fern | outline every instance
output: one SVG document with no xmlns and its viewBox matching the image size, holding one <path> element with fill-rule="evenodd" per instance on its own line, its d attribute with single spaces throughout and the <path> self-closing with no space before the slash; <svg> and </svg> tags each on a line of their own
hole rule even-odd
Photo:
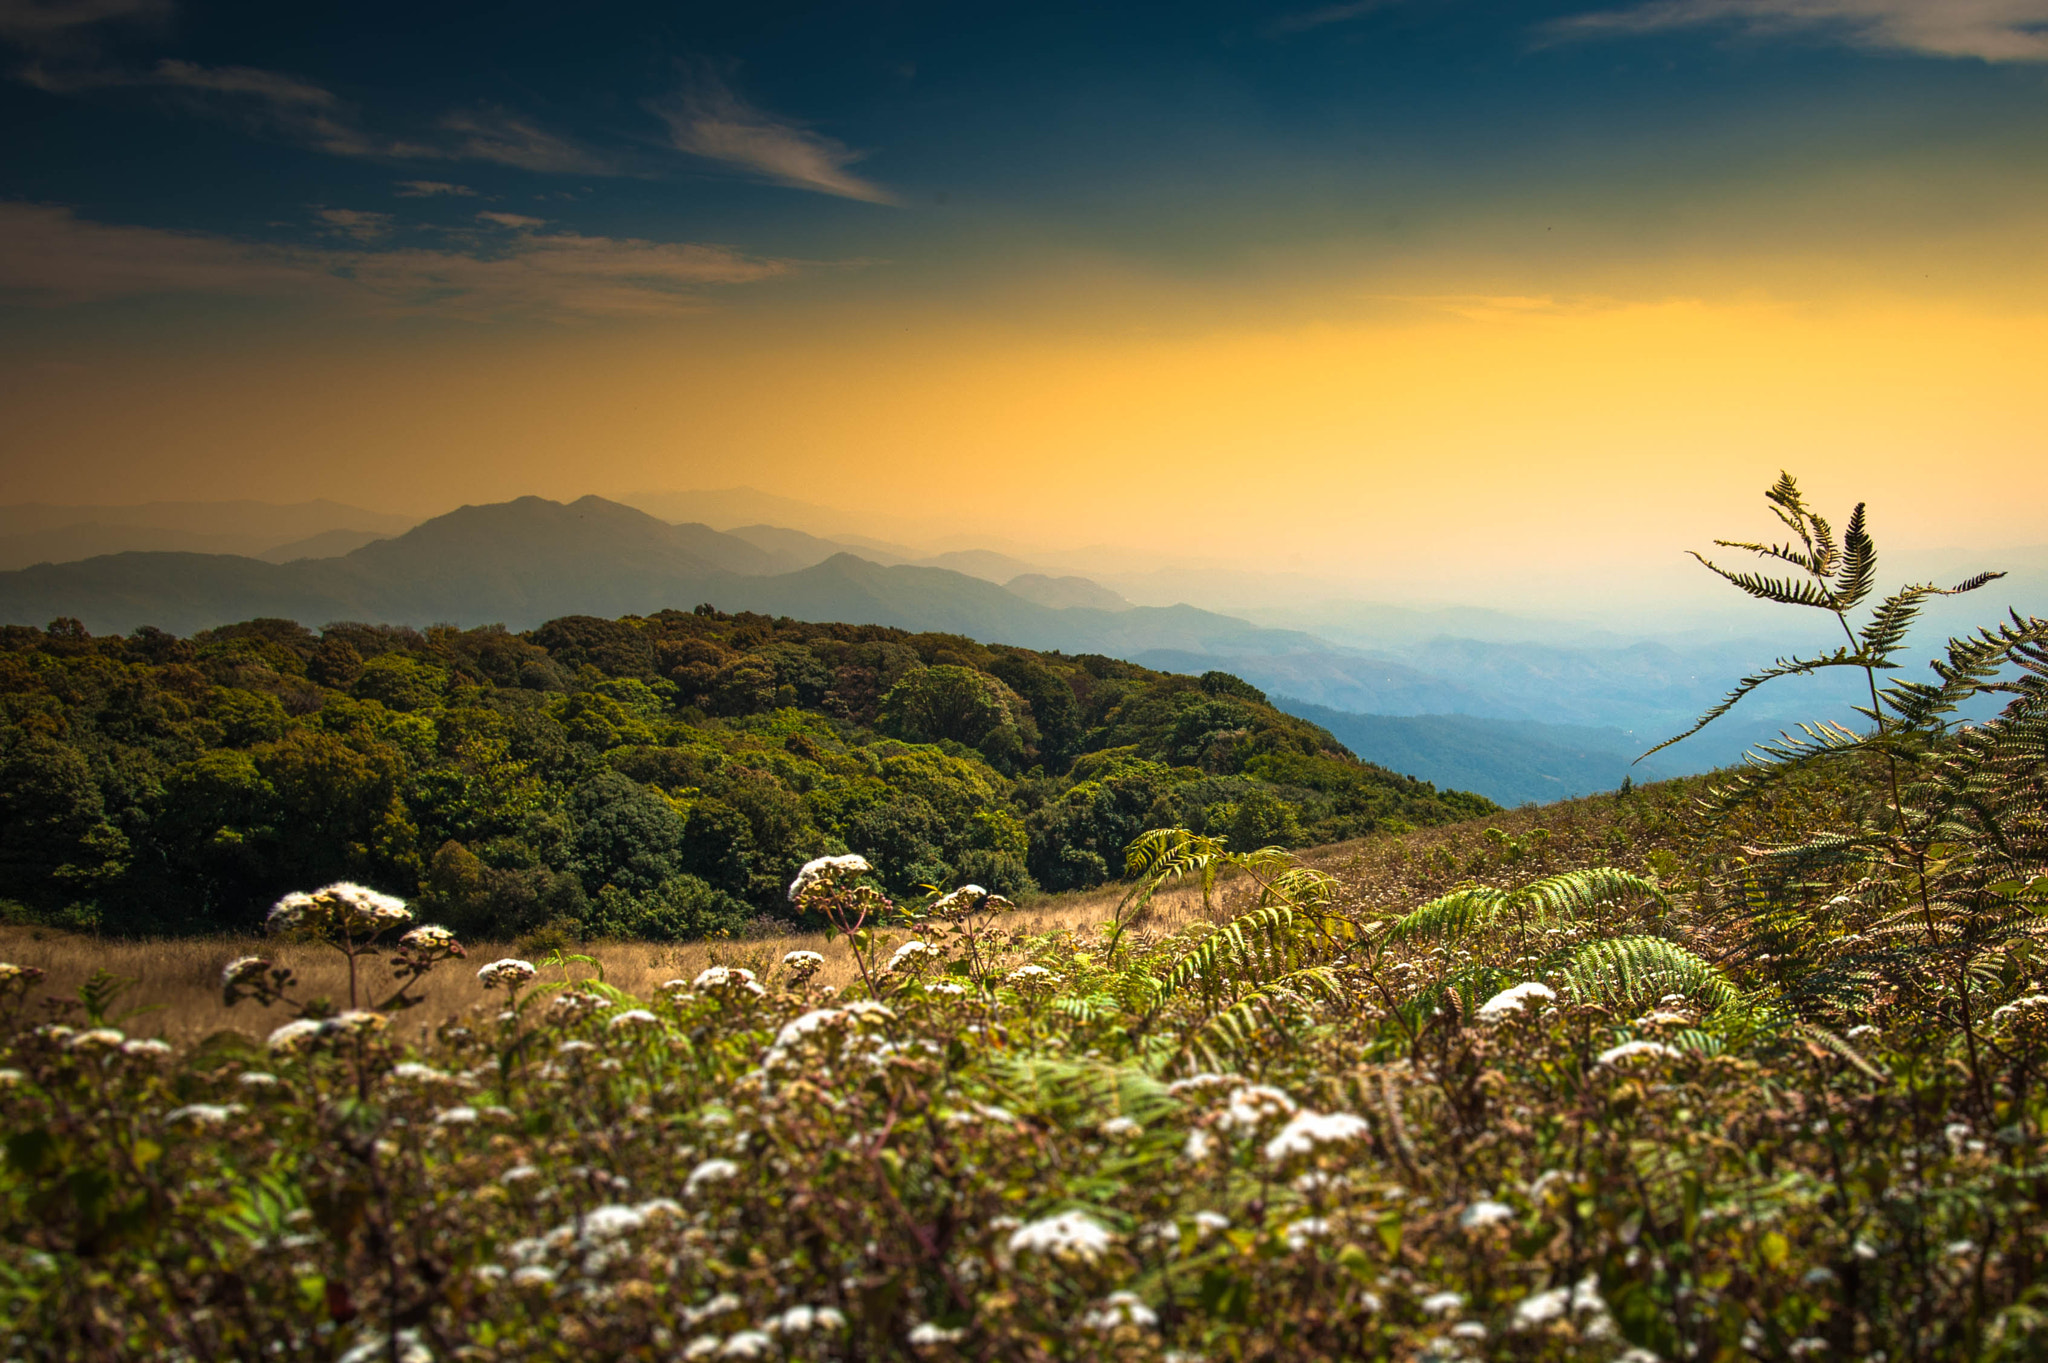
<svg viewBox="0 0 2048 1363">
<path fill-rule="evenodd" d="M 1676 943 L 1658 937 L 1634 936 L 1592 942 L 1576 950 L 1563 974 L 1569 994 L 1581 1000 L 1643 1006 L 1671 993 L 1682 993 L 1716 1011 L 1737 1001 L 1741 993 L 1720 969 Z"/>
</svg>

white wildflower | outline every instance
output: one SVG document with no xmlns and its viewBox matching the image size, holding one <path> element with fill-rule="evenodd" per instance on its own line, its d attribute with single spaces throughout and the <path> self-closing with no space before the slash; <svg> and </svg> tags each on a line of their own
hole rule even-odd
<svg viewBox="0 0 2048 1363">
<path fill-rule="evenodd" d="M 500 1176 L 500 1182 L 508 1186 L 538 1178 L 540 1173 L 537 1167 L 529 1164 L 520 1164 L 505 1170 Z"/>
<path fill-rule="evenodd" d="M 775 1347 L 771 1338 L 765 1333 L 755 1330 L 747 1330 L 736 1333 L 727 1339 L 719 1350 L 719 1357 L 752 1359 L 766 1357 Z"/>
<path fill-rule="evenodd" d="M 1007 1247 L 1014 1253 L 1039 1253 L 1055 1259 L 1076 1259 L 1091 1263 L 1111 1246 L 1111 1233 L 1081 1210 L 1072 1210 L 1028 1223 L 1011 1233 Z"/>
<path fill-rule="evenodd" d="M 829 1306 L 819 1307 L 798 1304 L 763 1323 L 761 1328 L 771 1335 L 798 1335 L 820 1330 L 839 1330 L 845 1327 L 845 1317 L 838 1309 Z"/>
<path fill-rule="evenodd" d="M 1327 1219 L 1319 1217 L 1306 1217 L 1290 1222 L 1284 1227 L 1283 1234 L 1290 1251 L 1300 1252 L 1313 1240 L 1326 1236 L 1330 1230 L 1330 1224 Z"/>
<path fill-rule="evenodd" d="M 1505 1204 L 1490 1200 L 1480 1200 L 1468 1205 L 1459 1218 L 1460 1227 L 1467 1230 L 1482 1229 L 1506 1222 L 1513 1218 L 1513 1209 Z"/>
<path fill-rule="evenodd" d="M 781 964 L 793 974 L 807 978 L 823 967 L 825 963 L 824 955 L 815 951 L 805 950 L 795 950 L 787 953 L 782 957 Z"/>
<path fill-rule="evenodd" d="M 1527 1001 L 1533 999 L 1552 1001 L 1557 997 L 1554 989 L 1540 982 L 1531 981 L 1518 984 L 1498 993 L 1481 1005 L 1475 1015 L 1478 1021 L 1489 1023 L 1498 1022 L 1510 1014 L 1524 1012 Z"/>
<path fill-rule="evenodd" d="M 265 1091 L 279 1087 L 281 1082 L 276 1075 L 260 1071 L 247 1071 L 237 1076 L 237 1082 L 240 1087 L 258 1091 Z"/>
<path fill-rule="evenodd" d="M 434 1119 L 437 1125 L 445 1126 L 470 1125 L 478 1122 L 479 1114 L 474 1107 L 462 1105 L 448 1108 L 437 1113 Z"/>
<path fill-rule="evenodd" d="M 1205 1234 L 1221 1232 L 1229 1227 L 1231 1223 L 1228 1216 L 1213 1210 L 1204 1209 L 1195 1213 L 1192 1220 L 1198 1231 Z"/>
<path fill-rule="evenodd" d="M 1318 1146 L 1347 1144 L 1369 1134 L 1369 1125 L 1363 1118 L 1347 1113 L 1321 1114 L 1304 1110 L 1294 1116 L 1264 1147 L 1267 1160 L 1280 1162 L 1294 1156 L 1312 1153 Z"/>
<path fill-rule="evenodd" d="M 592 1209 L 581 1218 L 581 1235 L 583 1239 L 600 1241 L 619 1238 L 641 1228 L 645 1222 L 645 1215 L 636 1208 L 615 1204 L 609 1204 Z"/>
<path fill-rule="evenodd" d="M 174 1049 L 168 1042 L 155 1038 L 139 1038 L 126 1041 L 121 1048 L 124 1054 L 133 1057 L 143 1057 L 160 1058 L 170 1055 Z"/>
<path fill-rule="evenodd" d="M 241 1104 L 233 1103 L 222 1105 L 196 1103 L 177 1108 L 165 1114 L 164 1121 L 168 1123 L 189 1122 L 198 1127 L 218 1127 L 224 1125 L 233 1117 L 245 1111 Z"/>
<path fill-rule="evenodd" d="M 714 992 L 728 994 L 760 996 L 765 992 L 752 971 L 741 967 L 714 965 L 700 972 L 691 985 L 698 992 Z"/>
<path fill-rule="evenodd" d="M 1243 1083 L 1242 1077 L 1234 1075 L 1219 1075 L 1205 1072 L 1171 1082 L 1167 1087 L 1167 1094 L 1177 1097 L 1202 1094 L 1212 1089 L 1228 1089 Z"/>
<path fill-rule="evenodd" d="M 1208 1158 L 1214 1149 L 1214 1140 L 1206 1130 L 1198 1128 L 1190 1132 L 1183 1148 L 1183 1157 L 1192 1162 L 1199 1162 Z"/>
<path fill-rule="evenodd" d="M 1672 1047 L 1658 1042 L 1642 1040 L 1632 1040 L 1612 1047 L 1600 1053 L 1596 1060 L 1597 1065 L 1603 1067 L 1613 1066 L 1623 1061 L 1643 1056 L 1662 1058 L 1677 1058 L 1681 1053 Z"/>
<path fill-rule="evenodd" d="M 661 1020 L 650 1010 L 636 1008 L 620 1012 L 607 1021 L 607 1030 L 616 1031 L 652 1025 L 659 1026 Z"/>
<path fill-rule="evenodd" d="M 478 970 L 477 976 L 486 989 L 521 987 L 535 978 L 538 972 L 532 963 L 516 958 L 504 958 L 485 965 Z"/>
<path fill-rule="evenodd" d="M 929 1348 L 958 1342 L 966 1336 L 963 1329 L 947 1329 L 930 1322 L 924 1322 L 912 1328 L 908 1333 L 907 1341 L 914 1348 Z"/>
<path fill-rule="evenodd" d="M 1119 1138 L 1143 1130 L 1140 1123 L 1128 1117 L 1118 1116 L 1102 1123 L 1100 1128 L 1101 1134 L 1114 1138 Z"/>
<path fill-rule="evenodd" d="M 301 1049 L 322 1033 L 324 1023 L 315 1019 L 300 1019 L 283 1025 L 271 1032 L 267 1044 L 271 1051 L 289 1054 Z"/>
<path fill-rule="evenodd" d="M 67 1050 L 82 1050 L 115 1049 L 121 1047 L 126 1039 L 125 1033 L 115 1028 L 98 1027 L 76 1033 L 65 1040 L 64 1045 Z"/>
<path fill-rule="evenodd" d="M 1533 1294 L 1521 1300 L 1514 1310 L 1514 1323 L 1519 1327 L 1536 1327 L 1565 1316 L 1572 1299 L 1571 1289 L 1559 1287 Z"/>
<path fill-rule="evenodd" d="M 514 1287 L 537 1287 L 552 1284 L 556 1276 L 552 1269 L 543 1265 L 531 1264 L 516 1268 L 511 1274 L 510 1281 Z"/>
<path fill-rule="evenodd" d="M 1426 1314 L 1437 1315 L 1446 1314 L 1461 1309 L 1464 1304 L 1464 1297 L 1458 1292 L 1446 1290 L 1423 1297 L 1418 1304 Z"/>
<path fill-rule="evenodd" d="M 702 1185 L 730 1180 L 739 1173 L 739 1166 L 731 1160 L 719 1158 L 703 1160 L 691 1171 L 686 1180 L 686 1190 L 696 1192 Z"/>
<path fill-rule="evenodd" d="M 244 956 L 234 960 L 223 967 L 220 978 L 223 989 L 231 988 L 261 977 L 270 968 L 270 962 L 265 958 L 257 956 Z"/>
<path fill-rule="evenodd" d="M 1110 1294 L 1101 1305 L 1084 1314 L 1080 1321 L 1084 1328 L 1106 1332 L 1127 1325 L 1149 1330 L 1157 1324 L 1157 1315 L 1137 1294 L 1127 1291 L 1118 1291 Z"/>
<path fill-rule="evenodd" d="M 894 951 L 885 969 L 892 972 L 911 969 L 927 960 L 939 958 L 940 952 L 922 939 L 913 939 L 904 943 Z"/>
<path fill-rule="evenodd" d="M 818 857 L 804 865 L 789 886 L 788 897 L 791 902 L 796 902 L 815 886 L 822 884 L 829 887 L 841 880 L 850 880 L 873 870 L 865 858 L 857 854 Z"/>
<path fill-rule="evenodd" d="M 1289 1095 L 1278 1089 L 1259 1085 L 1244 1085 L 1232 1092 L 1228 1103 L 1218 1120 L 1219 1125 L 1228 1128 L 1251 1129 L 1268 1120 L 1294 1114 L 1298 1106 Z"/>
<path fill-rule="evenodd" d="M 1488 1335 L 1487 1327 L 1480 1321 L 1464 1321 L 1452 1327 L 1448 1333 L 1454 1338 L 1474 1340 L 1484 1340 Z"/>
</svg>

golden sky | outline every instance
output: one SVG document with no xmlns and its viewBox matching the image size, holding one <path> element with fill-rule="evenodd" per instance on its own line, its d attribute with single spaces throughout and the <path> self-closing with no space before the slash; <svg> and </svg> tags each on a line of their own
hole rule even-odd
<svg viewBox="0 0 2048 1363">
<path fill-rule="evenodd" d="M 704 38 L 735 58 L 681 60 L 634 112 L 553 89 L 555 122 L 512 106 L 455 52 L 384 107 L 373 78 L 392 57 L 373 32 L 331 40 L 332 72 L 243 55 L 156 52 L 166 39 L 81 18 L 64 40 L 0 22 L 25 64 L 0 94 L 0 117 L 35 118 L 43 140 L 0 158 L 0 502 L 322 497 L 424 516 L 467 502 L 744 485 L 842 508 L 878 536 L 1136 551 L 1409 584 L 1674 563 L 1678 548 L 1753 529 L 1757 492 L 1788 467 L 1830 508 L 1868 498 L 1892 546 L 2048 541 L 2046 147 L 2035 0 L 1973 18 L 1903 0 L 1682 0 L 1651 6 L 1476 6 L 1459 25 L 1416 4 L 1286 11 L 1261 28 L 1190 9 L 1185 34 L 1109 30 L 1090 12 L 976 20 L 921 9 L 879 38 L 921 58 L 868 69 L 788 26 Z M 1059 33 L 1120 47 L 1122 66 L 1082 56 Z"/>
</svg>

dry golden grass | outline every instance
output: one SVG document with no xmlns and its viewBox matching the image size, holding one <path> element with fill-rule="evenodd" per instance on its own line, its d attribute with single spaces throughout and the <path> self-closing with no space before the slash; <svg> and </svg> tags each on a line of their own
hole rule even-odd
<svg viewBox="0 0 2048 1363">
<path fill-rule="evenodd" d="M 120 1023 L 128 1031 L 186 1045 L 224 1029 L 262 1036 L 283 1018 L 246 1002 L 231 1010 L 220 1002 L 219 975 L 222 965 L 242 955 L 263 955 L 294 970 L 302 983 L 298 996 L 348 1000 L 347 963 L 329 947 L 253 937 L 107 939 L 29 927 L 0 927 L 0 959 L 47 972 L 38 994 L 69 997 L 97 967 L 138 981 L 113 1010 L 148 1009 Z M 1402 835 L 1383 835 L 1305 850 L 1299 860 L 1338 877 L 1355 906 L 1393 911 L 1439 893 L 1485 853 L 1488 826 L 1515 833 L 1546 826 L 1558 865 L 1577 865 L 1606 859 L 1595 835 L 1610 827 L 1611 797 L 1593 797 Z M 827 957 L 818 981 L 843 987 L 858 977 L 844 940 L 828 943 L 822 934 L 790 934 L 749 939 L 681 944 L 621 941 L 592 942 L 576 950 L 601 962 L 606 981 L 643 998 L 669 979 L 689 977 L 713 963 L 745 965 L 764 975 L 788 950 L 811 949 Z M 503 999 L 484 991 L 474 976 L 476 966 L 515 952 L 510 943 L 471 942 L 467 964 L 455 961 L 427 979 L 424 1004 L 405 1015 L 407 1024 L 429 1029 L 443 1020 Z M 1002 919 L 1004 930 L 1025 937 L 1065 929 L 1085 933 L 1108 920 L 1127 887 L 1112 886 L 1040 899 Z M 1151 932 L 1170 933 L 1204 916 L 1225 917 L 1244 910 L 1251 887 L 1226 879 L 1207 915 L 1197 887 L 1171 886 L 1157 897 L 1141 922 Z M 363 1001 L 389 986 L 389 975 L 379 957 L 359 960 Z M 572 975 L 589 975 L 589 967 L 575 965 Z"/>
<path fill-rule="evenodd" d="M 297 974 L 301 999 L 323 996 L 344 1004 L 349 994 L 347 962 L 325 945 L 253 937 L 110 939 L 36 928 L 0 927 L 0 959 L 47 973 L 36 994 L 73 997 L 77 986 L 99 968 L 136 981 L 112 1010 L 147 1009 L 119 1024 L 134 1036 L 159 1036 L 181 1046 L 226 1029 L 261 1036 L 285 1018 L 246 1002 L 230 1010 L 221 1003 L 220 968 L 237 957 L 260 954 Z M 812 949 L 827 957 L 818 982 L 843 986 L 859 978 L 846 944 L 815 933 L 684 944 L 623 941 L 594 941 L 572 950 L 597 959 L 607 982 L 645 998 L 666 980 L 692 976 L 713 963 L 744 965 L 765 976 L 787 951 Z M 515 952 L 510 943 L 465 943 L 469 959 L 442 966 L 424 984 L 425 1003 L 405 1015 L 406 1025 L 427 1028 L 486 1003 L 500 1007 L 504 996 L 486 992 L 475 977 L 475 967 Z M 1028 937 L 1058 930 L 1087 930 L 1109 918 L 1124 887 L 1116 886 L 1051 898 L 1005 916 L 1002 927 Z M 1170 930 L 1202 914 L 1199 892 L 1179 889 L 1161 897 L 1147 923 Z M 367 956 L 358 959 L 360 1001 L 390 988 L 390 976 L 380 957 Z M 571 978 L 593 974 L 589 966 L 571 964 Z M 912 935 L 898 929 L 899 942 Z"/>
</svg>

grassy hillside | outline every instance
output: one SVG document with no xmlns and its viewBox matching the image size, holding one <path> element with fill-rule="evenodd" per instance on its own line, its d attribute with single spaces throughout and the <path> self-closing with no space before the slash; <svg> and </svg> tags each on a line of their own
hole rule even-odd
<svg viewBox="0 0 2048 1363">
<path fill-rule="evenodd" d="M 854 850 L 873 856 L 894 893 L 971 880 L 1012 895 L 1097 885 L 1122 869 L 1123 847 L 1147 827 L 1182 823 L 1245 847 L 1320 843 L 1382 826 L 1435 824 L 1492 807 L 1358 761 L 1325 732 L 1282 713 L 1233 676 L 1174 676 L 1103 658 L 986 647 L 960 637 L 702 611 L 612 620 L 568 616 L 526 634 L 253 621 L 181 639 L 155 631 L 95 638 L 73 624 L 0 630 L 0 896 L 12 918 L 136 932 L 247 930 L 283 891 L 345 876 L 415 899 L 464 934 L 510 937 L 553 921 L 572 933 L 682 939 L 788 910 L 781 891 L 799 864 L 820 852 Z"/>
</svg>

